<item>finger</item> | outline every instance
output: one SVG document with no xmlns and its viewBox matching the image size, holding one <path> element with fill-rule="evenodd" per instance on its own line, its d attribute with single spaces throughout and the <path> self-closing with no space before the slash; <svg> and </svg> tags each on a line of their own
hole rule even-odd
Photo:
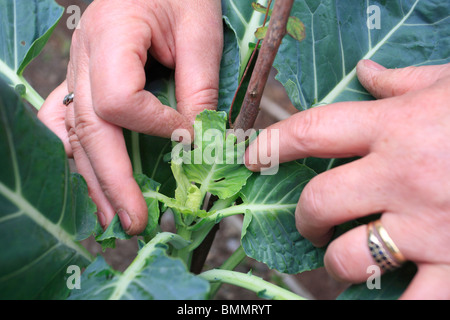
<svg viewBox="0 0 450 320">
<path fill-rule="evenodd" d="M 149 27 L 141 20 L 135 19 L 128 25 L 120 24 L 120 31 L 114 26 L 103 32 L 102 36 L 95 41 L 96 45 L 91 47 L 89 64 L 93 106 L 97 115 L 103 119 L 118 126 L 146 134 L 166 137 L 170 137 L 173 131 L 178 128 L 192 131 L 192 125 L 185 117 L 170 107 L 164 105 L 153 95 L 144 89 L 146 79 L 144 67 L 146 62 L 147 52 L 151 44 L 152 34 Z M 111 48 L 111 43 L 115 44 Z"/>
<path fill-rule="evenodd" d="M 368 270 L 368 267 L 376 264 L 371 255 L 367 242 L 367 225 L 361 225 L 343 234 L 331 242 L 327 248 L 324 258 L 324 264 L 327 271 L 334 279 L 345 282 L 358 283 L 366 281 L 371 274 Z"/>
<path fill-rule="evenodd" d="M 285 162 L 312 156 L 325 158 L 359 156 L 363 156 L 369 153 L 372 144 L 376 139 L 379 128 L 380 108 L 379 101 L 368 101 L 364 102 L 345 102 L 316 107 L 296 114 L 265 129 L 267 131 L 277 131 L 277 134 L 260 135 L 246 150 L 245 163 L 250 170 L 256 171 L 263 167 L 260 158 L 264 157 L 257 146 L 274 146 L 277 150 L 269 150 L 270 153 L 279 153 L 279 162 Z M 278 141 L 274 142 L 269 140 L 271 136 L 278 137 Z"/>
<path fill-rule="evenodd" d="M 85 99 L 86 95 L 74 100 L 75 114 L 75 128 L 76 134 L 83 149 L 87 156 L 104 194 L 106 195 L 119 217 L 123 227 L 126 232 L 131 235 L 138 234 L 146 227 L 148 217 L 146 204 L 139 187 L 133 178 L 133 174 L 124 139 L 122 129 L 101 119 L 95 114 L 90 99 Z M 87 92 L 88 90 L 82 88 L 86 85 L 81 81 L 77 81 L 75 92 Z"/>
<path fill-rule="evenodd" d="M 388 69 L 371 60 L 361 60 L 357 65 L 356 69 L 358 78 L 362 85 L 376 98 L 384 98 L 401 95 L 407 92 L 428 87 L 444 76 L 450 75 L 450 69 L 449 65 L 438 65 L 415 67 L 410 67 L 395 69 Z"/>
<path fill-rule="evenodd" d="M 450 265 L 432 264 L 418 264 L 418 270 L 412 281 L 409 285 L 407 289 L 399 299 L 406 300 L 422 300 L 426 299 L 431 300 L 450 300 L 450 292 L 448 288 L 450 287 Z"/>
<path fill-rule="evenodd" d="M 132 170 L 121 128 L 105 121 L 98 117 L 92 106 L 92 93 L 89 79 L 88 58 L 82 51 L 78 51 L 71 60 L 72 66 L 77 66 L 74 87 L 75 97 L 73 103 L 74 117 L 73 130 L 76 137 L 72 139 L 77 141 L 81 147 L 88 161 L 80 160 L 86 180 L 91 182 L 91 188 L 98 196 L 98 205 L 102 206 L 104 199 L 100 191 L 105 195 L 112 207 L 114 212 L 118 214 L 124 229 L 130 235 L 139 234 L 146 227 L 148 218 L 147 207 L 139 187 L 134 179 Z M 104 213 L 107 225 L 115 214 L 109 210 Z M 74 68 L 70 69 L 75 73 Z"/>
<path fill-rule="evenodd" d="M 73 155 L 67 132 L 65 124 L 65 119 L 66 107 L 63 103 L 64 97 L 68 94 L 66 81 L 65 81 L 60 85 L 48 96 L 38 113 L 38 118 L 53 132 L 58 136 L 63 143 L 66 153 L 70 159 Z"/>
<path fill-rule="evenodd" d="M 99 222 L 103 229 L 106 229 L 112 220 L 115 214 L 115 211 L 108 199 L 105 195 L 101 187 L 89 160 L 81 145 L 75 130 L 75 122 L 73 109 L 70 105 L 67 109 L 66 118 L 69 139 L 73 152 L 73 156 L 78 173 L 81 174 L 87 183 L 89 195 L 97 206 L 97 214 Z"/>
<path fill-rule="evenodd" d="M 373 269 L 368 267 L 377 267 L 381 276 L 384 272 L 372 256 L 368 244 L 367 225 L 362 225 L 348 231 L 331 242 L 327 248 L 324 258 L 324 264 L 327 271 L 334 278 L 341 281 L 356 283 L 362 282 L 367 280 L 369 276 L 373 275 Z M 393 232 L 392 223 L 396 224 L 400 224 L 398 219 L 394 220 L 395 215 L 391 213 L 383 213 L 381 220 L 383 226 L 392 240 L 407 260 L 414 261 L 409 254 L 407 247 L 404 243 L 410 237 L 405 233 L 399 235 Z M 388 224 L 385 218 L 386 215 L 394 217 Z"/>
<path fill-rule="evenodd" d="M 326 245 L 332 236 L 334 226 L 367 215 L 384 211 L 389 196 L 385 191 L 386 179 L 383 178 L 388 170 L 384 169 L 383 163 L 376 154 L 371 154 L 358 160 L 322 173 L 311 180 L 305 187 L 300 197 L 296 211 L 296 224 L 298 231 L 315 245 L 320 247 Z"/>
<path fill-rule="evenodd" d="M 185 115 L 190 121 L 194 121 L 196 115 L 205 109 L 215 109 L 218 103 L 219 83 L 219 72 L 223 46 L 223 37 L 220 1 L 214 1 L 207 4 L 209 8 L 210 12 L 204 15 L 202 19 L 184 19 L 184 21 L 176 33 L 176 50 L 177 48 L 175 75 L 177 104 L 177 108 L 181 114 Z M 197 16 L 196 12 L 204 11 L 205 3 L 198 2 L 192 2 L 189 6 L 189 11 L 195 12 L 189 16 Z M 182 10 L 187 10 L 184 6 Z"/>
</svg>

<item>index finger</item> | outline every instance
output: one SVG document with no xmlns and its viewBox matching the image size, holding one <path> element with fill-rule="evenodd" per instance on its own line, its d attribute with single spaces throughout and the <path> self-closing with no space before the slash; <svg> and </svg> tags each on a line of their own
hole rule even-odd
<svg viewBox="0 0 450 320">
<path fill-rule="evenodd" d="M 262 158 L 278 154 L 280 163 L 310 157 L 332 158 L 358 156 L 363 156 L 369 153 L 372 145 L 378 133 L 378 124 L 381 118 L 379 101 L 365 101 L 363 102 L 344 102 L 312 108 L 298 113 L 265 129 L 269 132 L 278 131 L 277 134 L 262 134 L 246 149 L 245 164 L 250 170 L 257 171 L 263 167 Z M 277 137 L 278 141 L 269 141 L 271 136 Z M 277 150 L 270 150 L 276 146 Z"/>
</svg>

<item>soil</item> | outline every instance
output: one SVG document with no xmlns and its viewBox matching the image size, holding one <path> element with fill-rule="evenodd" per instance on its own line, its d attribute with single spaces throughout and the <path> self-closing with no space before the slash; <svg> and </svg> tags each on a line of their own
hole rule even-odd
<svg viewBox="0 0 450 320">
<path fill-rule="evenodd" d="M 56 29 L 40 56 L 31 64 L 25 72 L 25 76 L 30 83 L 44 98 L 65 79 L 67 66 L 69 58 L 71 38 L 73 30 L 68 29 L 65 22 L 70 15 L 65 14 Z M 296 275 L 282 275 L 274 270 L 270 270 L 266 265 L 252 259 L 248 258 L 235 269 L 244 272 L 251 270 L 253 274 L 282 285 L 310 299 L 334 299 L 348 285 L 337 282 L 330 277 L 323 268 Z M 224 219 L 221 223 L 206 262 L 206 268 L 218 267 L 240 244 L 240 233 L 242 222 L 241 218 Z M 102 254 L 109 263 L 117 270 L 123 271 L 135 257 L 137 250 L 137 238 L 125 241 L 117 241 L 116 249 L 108 249 L 104 253 L 94 239 L 83 240 L 83 244 L 93 255 Z M 289 115 L 298 112 L 289 100 L 282 86 L 274 78 L 275 70 L 271 75 L 263 95 L 280 106 L 284 114 Z M 258 299 L 255 293 L 230 285 L 222 285 L 215 299 L 239 300 Z M 279 120 L 263 108 L 255 124 L 256 129 L 263 128 Z M 66 8 L 70 5 L 78 5 L 83 12 L 87 6 L 85 2 L 78 0 L 57 0 L 57 2 Z M 166 227 L 170 229 L 170 218 L 165 219 Z"/>
</svg>

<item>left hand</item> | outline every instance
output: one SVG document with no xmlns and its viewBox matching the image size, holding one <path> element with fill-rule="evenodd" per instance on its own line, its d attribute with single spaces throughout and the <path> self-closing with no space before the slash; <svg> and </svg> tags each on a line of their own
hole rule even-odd
<svg viewBox="0 0 450 320">
<path fill-rule="evenodd" d="M 344 102 L 312 108 L 271 126 L 267 130 L 279 129 L 279 161 L 284 162 L 312 156 L 326 158 L 357 156 L 362 158 L 318 175 L 307 184 L 302 193 L 296 211 L 296 224 L 299 232 L 317 246 L 325 246 L 333 235 L 333 227 L 347 221 L 377 213 L 382 213 L 381 222 L 406 259 L 415 262 L 419 270 L 401 298 L 408 299 L 450 299 L 450 71 L 450 65 L 411 67 L 400 69 L 387 69 L 369 60 L 363 60 L 357 64 L 357 75 L 362 85 L 378 100 L 359 102 Z M 338 279 L 351 282 L 362 282 L 368 279 L 367 266 L 375 264 L 367 244 L 366 226 L 360 226 L 339 237 L 329 244 L 324 258 L 325 266 L 329 273 Z M 261 135 L 247 150 L 246 159 L 257 154 L 257 143 L 263 146 L 272 145 Z M 247 165 L 253 171 L 261 169 L 261 164 Z"/>
</svg>

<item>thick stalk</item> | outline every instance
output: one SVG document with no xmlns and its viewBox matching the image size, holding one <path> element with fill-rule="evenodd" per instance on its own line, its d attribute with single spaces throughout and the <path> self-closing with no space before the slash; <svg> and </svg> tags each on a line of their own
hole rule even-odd
<svg viewBox="0 0 450 320">
<path fill-rule="evenodd" d="M 231 256 L 219 267 L 219 269 L 224 270 L 234 270 L 247 256 L 242 246 L 239 246 L 239 248 L 235 250 Z M 210 298 L 214 297 L 217 292 L 220 288 L 222 284 L 221 282 L 218 282 L 211 284 L 211 286 L 209 294 Z"/>
<path fill-rule="evenodd" d="M 172 256 L 177 257 L 184 261 L 188 269 L 190 269 L 192 256 L 192 250 L 189 249 L 189 245 L 185 247 L 180 249 L 174 249 Z M 185 241 L 191 242 L 191 237 L 192 233 L 189 229 L 184 226 L 178 225 L 177 232 L 178 235 L 182 237 Z"/>
<path fill-rule="evenodd" d="M 263 41 L 248 87 L 240 112 L 234 124 L 234 128 L 246 130 L 253 128 L 257 116 L 259 112 L 260 101 L 272 66 L 282 40 L 286 33 L 286 27 L 293 4 L 293 0 L 279 0 L 275 2 L 267 33 Z"/>
<path fill-rule="evenodd" d="M 23 76 L 24 75 L 19 75 L 2 61 L 0 61 L 0 73 L 4 75 L 8 79 L 10 83 L 13 88 L 17 88 L 19 86 L 23 86 L 23 92 L 20 92 L 21 96 L 26 100 L 38 110 L 39 110 L 44 102 L 44 100 L 27 81 Z"/>
<path fill-rule="evenodd" d="M 256 293 L 262 297 L 277 300 L 306 300 L 305 298 L 297 295 L 285 289 L 275 285 L 256 276 L 233 271 L 217 269 L 213 269 L 202 273 L 199 276 L 206 280 L 213 282 L 218 281 L 238 286 L 247 289 Z"/>
<path fill-rule="evenodd" d="M 220 226 L 218 223 L 216 225 L 215 221 L 209 221 L 209 222 L 193 234 L 193 243 L 195 250 L 193 253 L 191 268 L 191 272 L 197 274 L 201 272 L 215 237 L 215 235 Z M 237 198 L 237 195 L 226 199 L 221 199 L 217 200 L 213 205 L 210 210 L 211 211 L 219 210 L 231 206 Z"/>
</svg>

